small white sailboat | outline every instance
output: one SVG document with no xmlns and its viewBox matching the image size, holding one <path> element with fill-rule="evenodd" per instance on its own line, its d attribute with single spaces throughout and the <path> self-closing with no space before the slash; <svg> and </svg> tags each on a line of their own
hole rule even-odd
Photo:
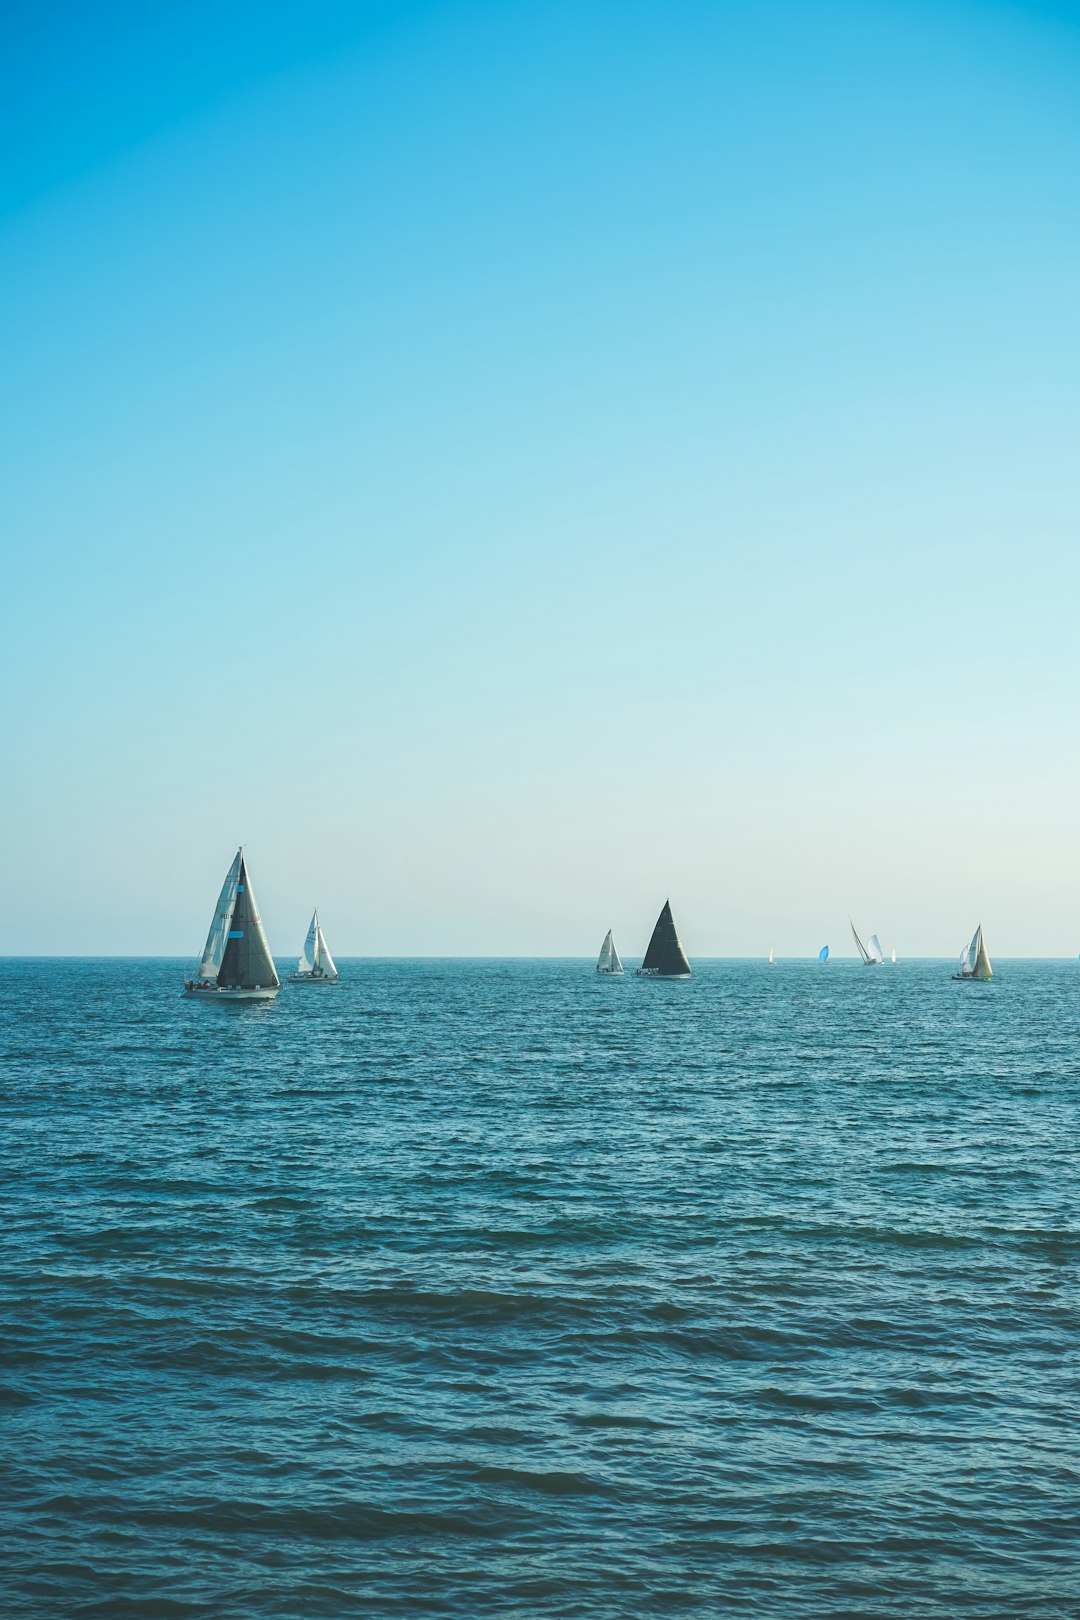
<svg viewBox="0 0 1080 1620">
<path fill-rule="evenodd" d="M 986 948 L 981 923 L 977 928 L 970 942 L 960 954 L 959 963 L 959 971 L 953 975 L 954 979 L 964 981 L 983 981 L 992 978 L 993 972 Z"/>
<path fill-rule="evenodd" d="M 313 914 L 303 949 L 298 961 L 296 969 L 290 977 L 290 983 L 321 984 L 338 983 L 340 977 L 326 942 L 316 909 Z"/>
<path fill-rule="evenodd" d="M 770 966 L 774 965 L 775 959 L 774 955 L 774 951 L 772 947 L 770 947 L 768 958 L 768 962 Z"/>
<path fill-rule="evenodd" d="M 870 936 L 869 940 L 864 944 L 854 927 L 853 923 L 849 917 L 849 924 L 863 964 L 868 966 L 884 964 L 884 954 L 876 933 Z"/>
<path fill-rule="evenodd" d="M 597 974 L 616 975 L 621 975 L 625 972 L 613 940 L 612 931 L 608 930 L 600 951 L 596 966 Z"/>
<path fill-rule="evenodd" d="M 897 954 L 894 946 L 891 953 L 891 961 L 893 965 L 896 965 L 897 959 Z"/>
<path fill-rule="evenodd" d="M 199 999 L 217 1002 L 273 999 L 278 994 L 280 983 L 263 927 L 241 847 L 227 873 L 213 917 L 196 978 L 185 981 L 184 994 Z"/>
</svg>

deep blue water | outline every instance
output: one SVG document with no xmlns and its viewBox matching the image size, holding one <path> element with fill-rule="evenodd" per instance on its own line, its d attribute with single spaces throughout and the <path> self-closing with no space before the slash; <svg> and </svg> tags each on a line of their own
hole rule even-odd
<svg viewBox="0 0 1080 1620">
<path fill-rule="evenodd" d="M 949 965 L 701 963 L 688 984 L 601 979 L 579 962 L 345 962 L 339 989 L 287 988 L 271 1007 L 215 1009 L 177 997 L 187 961 L 0 962 L 0 1610 L 6 1616 L 777 1616 L 1075 1616 L 1080 1614 L 1080 964 L 1001 963 L 990 986 L 952 984 Z"/>
</svg>

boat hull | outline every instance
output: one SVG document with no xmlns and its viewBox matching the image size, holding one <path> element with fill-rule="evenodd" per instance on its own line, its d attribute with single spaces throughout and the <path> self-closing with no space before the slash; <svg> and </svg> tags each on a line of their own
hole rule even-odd
<svg viewBox="0 0 1080 1620">
<path fill-rule="evenodd" d="M 624 970 L 621 968 L 605 968 L 597 967 L 596 974 L 603 976 L 623 976 Z"/>
<path fill-rule="evenodd" d="M 183 995 L 188 998 L 218 1004 L 232 1004 L 251 1001 L 266 1001 L 274 999 L 279 994 L 280 986 L 220 989 L 216 987 L 205 988 L 194 985 L 185 985 Z"/>
<path fill-rule="evenodd" d="M 340 975 L 329 976 L 295 973 L 289 976 L 288 982 L 292 984 L 315 985 L 336 985 L 340 983 Z"/>
<path fill-rule="evenodd" d="M 662 973 L 652 969 L 638 968 L 635 972 L 635 976 L 661 980 L 686 980 L 692 976 L 690 972 L 678 973 Z"/>
</svg>

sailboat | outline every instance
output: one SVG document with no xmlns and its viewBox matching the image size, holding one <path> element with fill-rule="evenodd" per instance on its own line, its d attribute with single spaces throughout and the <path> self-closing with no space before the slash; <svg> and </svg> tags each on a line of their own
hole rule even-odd
<svg viewBox="0 0 1080 1620">
<path fill-rule="evenodd" d="M 897 959 L 897 954 L 894 946 L 891 953 L 891 961 L 892 965 L 896 965 Z"/>
<path fill-rule="evenodd" d="M 624 969 L 613 941 L 612 931 L 609 930 L 604 939 L 596 965 L 596 972 L 600 974 L 613 975 L 623 975 Z"/>
<path fill-rule="evenodd" d="M 774 950 L 770 946 L 768 957 L 768 961 L 769 965 L 774 965 L 775 958 L 774 957 Z"/>
<path fill-rule="evenodd" d="M 189 996 L 212 1001 L 270 1000 L 278 994 L 280 983 L 263 927 L 241 847 L 227 873 L 215 910 L 196 978 L 185 981 L 184 993 Z"/>
<path fill-rule="evenodd" d="M 872 934 L 865 946 L 854 927 L 853 922 L 849 919 L 851 930 L 861 958 L 864 965 L 881 965 L 884 961 L 884 954 L 877 935 Z"/>
<path fill-rule="evenodd" d="M 969 944 L 960 954 L 959 971 L 953 975 L 954 979 L 965 981 L 976 980 L 989 980 L 993 975 L 991 964 L 986 950 L 981 923 L 977 928 Z"/>
<path fill-rule="evenodd" d="M 339 974 L 328 948 L 316 909 L 312 917 L 302 953 L 298 961 L 297 968 L 290 977 L 290 983 L 339 983 Z"/>
<path fill-rule="evenodd" d="M 665 902 L 656 924 L 641 966 L 636 971 L 639 976 L 677 978 L 685 978 L 691 975 L 690 965 L 678 935 L 672 915 L 669 900 Z"/>
<path fill-rule="evenodd" d="M 823 965 L 828 962 L 829 956 L 829 947 L 826 943 L 819 951 L 817 958 L 818 962 Z"/>
</svg>

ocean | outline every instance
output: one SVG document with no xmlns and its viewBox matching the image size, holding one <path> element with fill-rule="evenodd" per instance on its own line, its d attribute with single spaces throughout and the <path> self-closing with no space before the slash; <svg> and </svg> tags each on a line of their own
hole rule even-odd
<svg viewBox="0 0 1080 1620">
<path fill-rule="evenodd" d="M 273 1005 L 215 1009 L 179 998 L 188 960 L 0 961 L 0 1611 L 6 1617 L 550 1616 L 975 1617 L 1080 1615 L 1080 963 L 1000 962 L 990 985 L 953 984 L 950 963 L 697 962 L 690 982 L 597 978 L 589 961 L 344 960 L 339 988 L 288 987 Z"/>
</svg>

